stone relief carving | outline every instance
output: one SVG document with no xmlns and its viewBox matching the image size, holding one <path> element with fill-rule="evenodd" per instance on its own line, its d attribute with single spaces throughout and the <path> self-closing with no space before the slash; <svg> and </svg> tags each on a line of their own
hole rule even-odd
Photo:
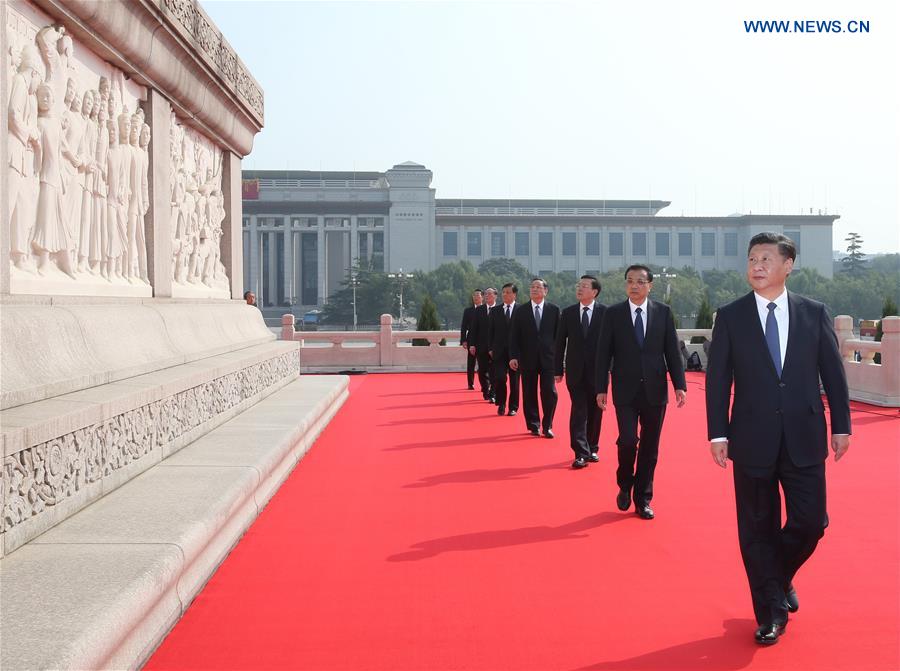
<svg viewBox="0 0 900 671">
<path fill-rule="evenodd" d="M 3 462 L 2 484 L 5 494 L 1 524 L 3 532 L 16 526 L 69 498 L 85 487 L 144 457 L 154 450 L 168 444 L 242 402 L 253 397 L 285 378 L 299 373 L 299 359 L 295 353 L 287 353 L 119 415 L 101 423 L 82 428 L 6 457 Z"/>
<path fill-rule="evenodd" d="M 216 64 L 227 81 L 231 82 L 235 89 L 260 116 L 264 116 L 264 106 L 262 92 L 240 62 L 234 51 L 201 9 L 191 0 L 164 0 L 164 6 L 170 17 L 174 19 L 195 39 L 197 43 Z"/>
<path fill-rule="evenodd" d="M 199 133 L 179 122 L 172 112 L 170 146 L 172 228 L 173 232 L 173 280 L 179 284 L 201 284 L 208 287 L 228 291 L 229 285 L 225 267 L 221 260 L 222 227 L 226 214 L 222 183 L 223 152 Z"/>
<path fill-rule="evenodd" d="M 148 185 L 148 153 L 149 133 L 133 87 L 126 87 L 124 73 L 104 62 L 100 73 L 77 58 L 76 46 L 63 25 L 47 25 L 37 28 L 10 8 L 7 33 L 10 37 L 9 61 L 13 71 L 7 108 L 9 123 L 9 228 L 11 273 L 14 278 L 134 285 L 149 286 L 144 235 L 145 217 L 149 208 Z"/>
</svg>

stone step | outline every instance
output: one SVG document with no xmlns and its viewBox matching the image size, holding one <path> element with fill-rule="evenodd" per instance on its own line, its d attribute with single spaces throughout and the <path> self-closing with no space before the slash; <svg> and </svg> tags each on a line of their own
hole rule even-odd
<svg viewBox="0 0 900 671">
<path fill-rule="evenodd" d="M 150 655 L 347 398 L 348 378 L 341 376 L 306 376 L 294 381 L 1 560 L 2 599 L 0 603 L 0 669 L 137 669 Z"/>
</svg>

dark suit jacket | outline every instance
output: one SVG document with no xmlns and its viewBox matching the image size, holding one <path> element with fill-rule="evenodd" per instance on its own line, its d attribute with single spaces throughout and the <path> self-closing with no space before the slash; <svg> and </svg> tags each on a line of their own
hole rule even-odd
<svg viewBox="0 0 900 671">
<path fill-rule="evenodd" d="M 582 379 L 587 379 L 593 384 L 596 380 L 596 368 L 597 346 L 603 317 L 607 306 L 594 301 L 593 312 L 586 339 L 583 334 L 581 324 L 582 306 L 580 302 L 562 310 L 557 338 L 555 356 L 555 375 L 560 376 L 565 372 L 567 384 L 577 385 Z"/>
<path fill-rule="evenodd" d="M 460 343 L 467 343 L 474 346 L 474 342 L 470 342 L 470 332 L 473 327 L 474 319 L 475 306 L 471 306 L 464 309 L 461 322 L 460 337 Z"/>
<path fill-rule="evenodd" d="M 510 324 L 507 323 L 504 311 L 505 307 L 501 302 L 491 310 L 489 319 L 490 329 L 490 343 L 489 350 L 493 353 L 492 358 L 494 362 L 508 362 L 509 358 L 509 341 L 512 317 L 510 319 Z M 514 316 L 521 307 L 518 303 L 513 303 L 512 315 Z"/>
<path fill-rule="evenodd" d="M 633 401 L 642 383 L 650 405 L 662 405 L 668 402 L 666 375 L 668 371 L 675 389 L 687 390 L 683 362 L 679 350 L 676 330 L 670 307 L 663 303 L 648 299 L 647 306 L 645 339 L 643 348 L 639 347 L 636 339 L 628 300 L 608 307 L 605 312 L 598 345 L 596 390 L 600 393 L 607 393 L 610 368 L 612 373 L 613 399 L 614 404 L 627 404 Z"/>
<path fill-rule="evenodd" d="M 552 372 L 554 367 L 554 354 L 560 311 L 556 305 L 543 301 L 541 313 L 542 313 L 540 333 L 537 329 L 530 301 L 521 305 L 514 312 L 511 322 L 510 345 L 510 359 L 517 359 L 521 371 L 537 371 Z"/>
<path fill-rule="evenodd" d="M 788 292 L 789 330 L 782 376 L 779 380 L 767 346 L 754 295 L 750 293 L 719 309 L 716 318 L 709 354 L 706 388 L 708 438 L 725 437 L 729 438 L 728 455 L 735 463 L 751 467 L 770 467 L 776 463 L 783 434 L 790 458 L 799 468 L 823 462 L 828 454 L 827 431 L 819 385 L 820 375 L 829 402 L 832 433 L 844 434 L 851 433 L 848 389 L 844 369 L 832 323 L 823 304 L 793 293 Z M 734 400 L 729 412 L 732 382 L 734 386 Z"/>
<path fill-rule="evenodd" d="M 478 353 L 487 353 L 490 347 L 490 331 L 488 305 L 485 303 L 475 308 L 468 342 L 470 346 L 476 346 Z"/>
</svg>

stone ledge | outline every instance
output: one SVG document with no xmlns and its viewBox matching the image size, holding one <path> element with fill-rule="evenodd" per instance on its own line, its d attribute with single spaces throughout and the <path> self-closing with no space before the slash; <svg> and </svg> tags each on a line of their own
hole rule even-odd
<svg viewBox="0 0 900 671">
<path fill-rule="evenodd" d="M 4 638 L 0 653 L 0 667 L 7 670 L 36 669 L 137 668 L 146 660 L 347 398 L 348 379 L 341 376 L 300 378 L 7 557 L 0 560 L 3 589 L 0 618 Z"/>
<path fill-rule="evenodd" d="M 125 380 L 2 411 L 3 469 L 0 479 L 4 498 L 0 523 L 0 555 L 9 553 L 233 417 L 297 378 L 296 344 L 276 341 L 157 371 Z"/>
<path fill-rule="evenodd" d="M 4 352 L 0 364 L 0 408 L 5 409 L 120 380 L 272 341 L 275 337 L 266 327 L 258 310 L 240 302 L 226 301 L 201 303 L 158 301 L 122 303 L 85 300 L 50 304 L 3 301 L 3 318 L 0 322 L 0 346 Z"/>
</svg>

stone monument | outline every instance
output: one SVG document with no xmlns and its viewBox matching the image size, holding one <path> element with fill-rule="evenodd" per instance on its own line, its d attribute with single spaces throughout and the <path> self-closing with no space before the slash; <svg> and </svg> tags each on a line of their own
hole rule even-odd
<svg viewBox="0 0 900 671">
<path fill-rule="evenodd" d="M 3 0 L 0 4 L 0 101 L 6 107 L 0 125 L 0 440 L 2 445 L 0 551 L 6 570 L 31 541 L 298 378 L 299 352 L 297 343 L 276 341 L 257 308 L 244 304 L 241 252 L 241 162 L 263 124 L 263 91 L 195 0 Z M 4 629 L 20 619 L 4 605 Z M 11 637 L 2 652 L 14 656 Z M 72 665 L 91 663 L 75 655 Z"/>
</svg>

